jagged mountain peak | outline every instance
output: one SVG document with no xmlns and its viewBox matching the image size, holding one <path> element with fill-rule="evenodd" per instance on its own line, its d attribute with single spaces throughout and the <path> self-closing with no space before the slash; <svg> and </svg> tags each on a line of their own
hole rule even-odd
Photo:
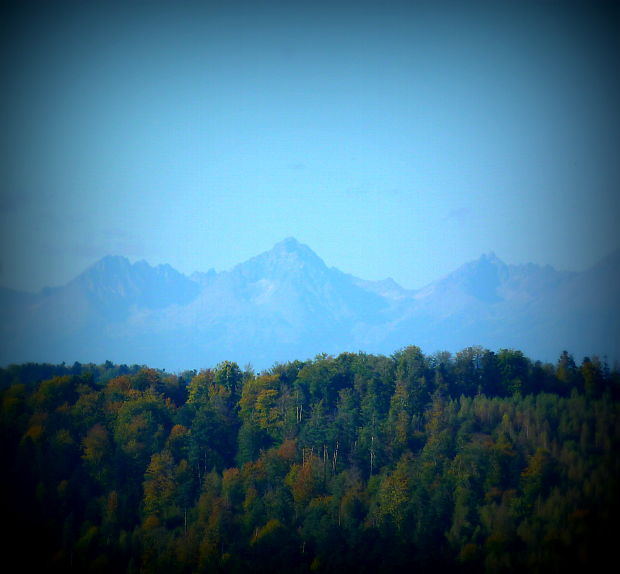
<svg viewBox="0 0 620 574">
<path fill-rule="evenodd" d="M 483 254 L 475 260 L 469 262 L 460 267 L 461 270 L 466 270 L 470 271 L 474 270 L 478 270 L 486 268 L 505 268 L 507 265 L 493 251 Z"/>
<path fill-rule="evenodd" d="M 168 264 L 151 265 L 144 259 L 131 263 L 129 259 L 123 256 L 117 255 L 106 255 L 91 265 L 83 272 L 74 279 L 79 280 L 86 278 L 113 279 L 111 278 L 146 276 L 156 276 L 175 279 L 184 276 Z"/>
<path fill-rule="evenodd" d="M 109 255 L 100 259 L 69 283 L 69 285 L 85 294 L 102 313 L 108 313 L 115 317 L 124 316 L 131 305 L 148 308 L 159 308 L 175 303 L 186 303 L 198 294 L 199 285 L 167 264 L 152 266 L 143 259 L 132 264 L 125 256 Z"/>
<path fill-rule="evenodd" d="M 481 255 L 478 259 L 464 264 L 453 272 L 426 288 L 422 289 L 420 293 L 433 292 L 438 288 L 442 291 L 458 292 L 487 303 L 497 302 L 501 299 L 498 290 L 509 274 L 508 266 L 493 252 Z"/>
<path fill-rule="evenodd" d="M 308 246 L 299 242 L 294 237 L 289 237 L 275 244 L 271 249 L 256 256 L 238 265 L 233 269 L 233 273 L 240 275 L 249 280 L 257 280 L 265 278 L 285 278 L 290 279 L 302 275 L 307 277 L 321 275 L 328 273 L 328 268 L 322 259 Z"/>
<path fill-rule="evenodd" d="M 84 271 L 81 275 L 86 275 L 94 273 L 116 271 L 129 269 L 132 265 L 126 257 L 119 255 L 106 255 L 95 262 Z"/>
<path fill-rule="evenodd" d="M 272 249 L 266 253 L 273 257 L 288 259 L 294 259 L 312 264 L 317 264 L 321 266 L 325 266 L 323 260 L 309 247 L 305 244 L 301 243 L 293 237 L 288 237 L 274 245 Z"/>
<path fill-rule="evenodd" d="M 125 257 L 117 255 L 107 255 L 96 261 L 70 282 L 69 285 L 77 285 L 86 290 L 103 292 L 104 291 L 126 289 L 128 283 L 132 282 L 130 278 L 135 273 L 134 265 Z"/>
<path fill-rule="evenodd" d="M 307 246 L 301 243 L 293 236 L 289 236 L 278 242 L 274 245 L 273 249 L 282 251 L 293 252 L 298 251 L 302 249 L 309 249 Z"/>
</svg>

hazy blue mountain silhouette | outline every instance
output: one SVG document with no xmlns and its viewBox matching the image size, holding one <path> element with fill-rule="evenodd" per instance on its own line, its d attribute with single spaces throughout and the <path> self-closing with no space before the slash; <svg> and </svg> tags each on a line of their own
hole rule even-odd
<svg viewBox="0 0 620 574">
<path fill-rule="evenodd" d="M 584 355 L 607 356 L 610 361 L 620 360 L 620 330 L 616 319 L 620 304 L 620 249 L 585 272 L 560 272 L 549 266 L 506 264 L 491 252 L 418 290 L 406 290 L 392 280 L 367 281 L 328 267 L 310 248 L 289 237 L 267 251 L 219 274 L 213 270 L 187 277 L 166 264 L 154 267 L 143 261 L 133 263 L 121 256 L 104 257 L 67 284 L 32 294 L 0 289 L 1 363 L 32 361 L 67 362 L 79 361 L 141 363 L 174 370 L 207 367 L 225 359 L 251 363 L 257 368 L 266 368 L 279 361 L 308 358 L 322 352 L 360 351 L 390 353 L 408 344 L 419 344 L 426 353 L 442 350 L 456 351 L 475 344 L 492 349 L 517 348 L 534 358 L 554 362 L 564 348 L 580 359 Z"/>
<path fill-rule="evenodd" d="M 66 286 L 72 290 L 82 293 L 88 298 L 95 309 L 106 318 L 120 319 L 125 317 L 133 306 L 140 308 L 153 309 L 163 308 L 173 304 L 183 305 L 192 300 L 200 290 L 200 286 L 168 265 L 151 266 L 143 260 L 132 264 L 126 258 L 119 256 L 107 256 L 97 262 Z"/>
</svg>

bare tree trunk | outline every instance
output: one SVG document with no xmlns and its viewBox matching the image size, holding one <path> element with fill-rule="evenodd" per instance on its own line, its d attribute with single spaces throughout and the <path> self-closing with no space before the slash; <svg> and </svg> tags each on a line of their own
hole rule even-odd
<svg viewBox="0 0 620 574">
<path fill-rule="evenodd" d="M 371 436 L 370 458 L 370 476 L 372 476 L 373 472 L 375 454 L 374 449 L 374 435 Z"/>
<path fill-rule="evenodd" d="M 336 469 L 337 459 L 338 455 L 338 451 L 339 445 L 338 440 L 333 454 L 332 467 L 332 471 L 335 475 Z"/>
</svg>

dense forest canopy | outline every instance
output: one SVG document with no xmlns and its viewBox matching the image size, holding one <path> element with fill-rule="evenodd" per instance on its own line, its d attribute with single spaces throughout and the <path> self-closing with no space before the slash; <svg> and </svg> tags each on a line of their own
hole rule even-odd
<svg viewBox="0 0 620 574">
<path fill-rule="evenodd" d="M 172 374 L 142 366 L 23 364 L 0 369 L 3 519 L 5 523 L 5 560 L 48 571 L 127 572 L 341 572 L 354 566 L 359 572 L 409 570 L 471 572 L 550 571 L 601 566 L 614 553 L 619 509 L 620 373 L 597 358 L 585 358 L 579 366 L 566 351 L 554 365 L 531 361 L 519 351 L 466 348 L 458 353 L 426 355 L 412 345 L 389 356 L 349 353 L 275 365 L 261 374 L 228 361 L 209 369 Z"/>
</svg>

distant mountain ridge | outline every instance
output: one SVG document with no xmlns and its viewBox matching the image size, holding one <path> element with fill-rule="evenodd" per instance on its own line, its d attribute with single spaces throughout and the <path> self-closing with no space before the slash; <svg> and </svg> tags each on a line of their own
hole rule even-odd
<svg viewBox="0 0 620 574">
<path fill-rule="evenodd" d="M 83 291 L 88 295 L 95 306 L 105 313 L 116 312 L 121 309 L 126 311 L 133 305 L 150 309 L 164 308 L 172 304 L 186 304 L 197 295 L 200 289 L 199 285 L 168 265 L 151 266 L 145 261 L 138 261 L 132 265 L 126 258 L 119 256 L 105 256 L 68 284 Z"/>
<path fill-rule="evenodd" d="M 408 344 L 417 344 L 428 354 L 442 349 L 454 352 L 476 344 L 492 349 L 517 348 L 534 358 L 554 362 L 564 348 L 578 356 L 596 354 L 611 361 L 620 360 L 620 330 L 618 323 L 620 283 L 620 249 L 585 272 L 562 272 L 548 266 L 507 264 L 490 252 L 419 290 L 406 290 L 392 280 L 367 281 L 329 267 L 311 248 L 289 237 L 272 248 L 226 271 L 195 273 L 189 278 L 168 265 L 151 266 L 143 260 L 132 264 L 122 256 L 106 256 L 65 285 L 30 294 L 0 289 L 0 364 L 23 362 L 93 362 L 142 363 L 175 371 L 212 365 L 227 359 L 265 369 L 276 362 L 308 358 L 322 352 L 336 354 L 344 351 L 390 353 Z"/>
</svg>

